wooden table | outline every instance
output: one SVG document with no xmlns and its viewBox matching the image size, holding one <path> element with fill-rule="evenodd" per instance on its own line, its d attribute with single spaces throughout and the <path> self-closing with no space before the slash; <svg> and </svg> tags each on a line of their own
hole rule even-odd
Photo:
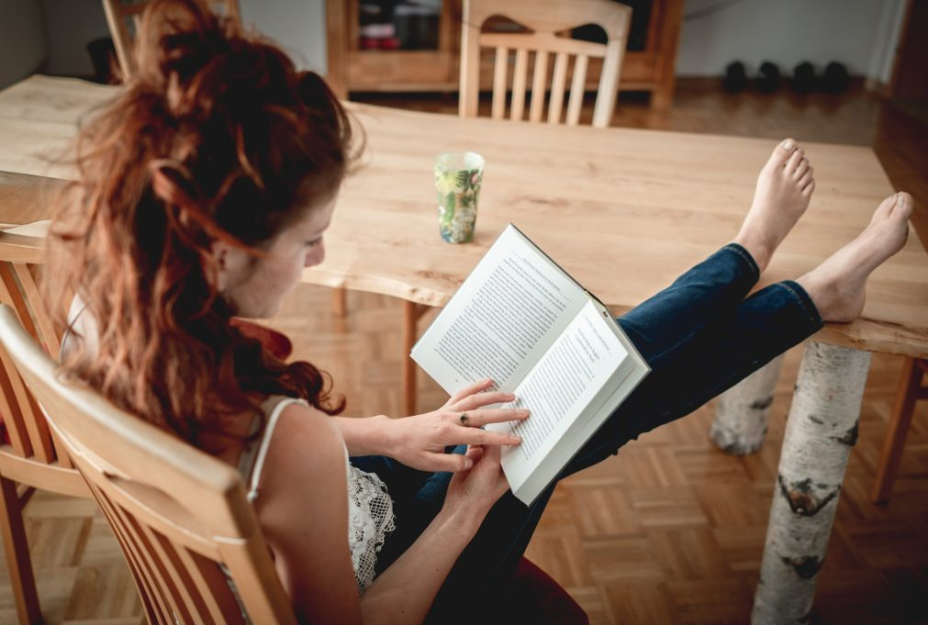
<svg viewBox="0 0 928 625">
<path fill-rule="evenodd" d="M 351 105 L 367 134 L 368 148 L 360 171 L 345 183 L 327 240 L 328 257 L 323 266 L 305 270 L 305 281 L 389 294 L 415 305 L 440 306 L 447 301 L 507 223 L 512 221 L 618 314 L 635 306 L 734 237 L 750 202 L 756 175 L 773 147 L 772 141 L 651 131 L 557 127 L 455 117 Z M 851 445 L 854 441 L 871 350 L 928 358 L 928 257 L 914 235 L 903 250 L 874 272 L 868 284 L 868 301 L 860 321 L 827 326 L 808 343 L 784 441 L 753 617 L 755 623 L 792 621 L 808 612 L 833 519 Z M 803 274 L 862 231 L 880 200 L 893 190 L 871 149 L 836 145 L 804 144 L 816 171 L 817 190 L 807 213 L 786 240 L 759 285 Z M 73 175 L 69 165 L 49 163 L 42 156 L 63 150 L 84 110 L 112 94 L 114 89 L 68 80 L 33 77 L 0 93 L 0 171 L 65 178 Z M 487 161 L 474 243 L 449 245 L 439 239 L 431 160 L 441 150 L 478 150 Z M 0 177 L 0 223 L 23 223 L 43 216 L 40 193 L 29 194 L 38 178 Z"/>
</svg>

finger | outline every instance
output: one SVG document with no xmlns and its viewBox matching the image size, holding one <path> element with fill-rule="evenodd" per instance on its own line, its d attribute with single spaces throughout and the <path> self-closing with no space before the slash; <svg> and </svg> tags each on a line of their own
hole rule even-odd
<svg viewBox="0 0 928 625">
<path fill-rule="evenodd" d="M 494 384 L 493 380 L 489 378 L 472 383 L 460 390 L 452 396 L 447 405 L 451 405 L 460 401 L 467 396 L 473 395 L 489 388 Z"/>
<path fill-rule="evenodd" d="M 508 403 L 515 400 L 515 395 L 512 393 L 506 393 L 497 391 L 476 393 L 464 398 L 453 405 L 453 409 L 461 411 L 466 411 L 473 410 L 488 405 L 500 403 Z"/>
<path fill-rule="evenodd" d="M 480 445 L 491 446 L 511 446 L 520 444 L 522 440 L 520 437 L 502 432 L 496 432 L 474 428 L 462 428 L 457 438 L 457 444 Z"/>
<path fill-rule="evenodd" d="M 499 423 L 517 420 L 519 421 L 523 420 L 529 416 L 530 411 L 526 409 L 518 409 L 499 408 L 495 409 L 482 409 L 468 412 L 469 426 L 478 428 L 491 423 Z"/>
<path fill-rule="evenodd" d="M 469 449 L 467 454 L 434 454 L 430 460 L 430 465 L 434 471 L 442 471 L 454 473 L 467 470 L 473 467 L 474 463 L 479 460 L 480 454 L 472 454 Z"/>
</svg>

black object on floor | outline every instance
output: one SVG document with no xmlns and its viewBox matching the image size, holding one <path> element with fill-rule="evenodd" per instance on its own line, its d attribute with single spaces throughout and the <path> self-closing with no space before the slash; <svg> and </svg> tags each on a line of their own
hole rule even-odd
<svg viewBox="0 0 928 625">
<path fill-rule="evenodd" d="M 746 89 L 748 82 L 744 64 L 740 62 L 732 62 L 726 68 L 726 74 L 723 83 L 723 88 L 730 93 L 740 93 Z"/>
<path fill-rule="evenodd" d="M 826 67 L 822 82 L 822 88 L 825 93 L 832 94 L 840 93 L 846 90 L 849 85 L 850 78 L 845 66 L 837 62 L 831 62 Z"/>
<path fill-rule="evenodd" d="M 760 75 L 756 80 L 755 85 L 758 90 L 765 93 L 771 93 L 779 89 L 781 82 L 781 75 L 778 67 L 770 62 L 765 62 L 759 67 Z"/>
<path fill-rule="evenodd" d="M 818 78 L 815 73 L 813 65 L 809 62 L 803 62 L 794 67 L 791 83 L 792 90 L 799 94 L 806 94 L 818 89 Z"/>
</svg>

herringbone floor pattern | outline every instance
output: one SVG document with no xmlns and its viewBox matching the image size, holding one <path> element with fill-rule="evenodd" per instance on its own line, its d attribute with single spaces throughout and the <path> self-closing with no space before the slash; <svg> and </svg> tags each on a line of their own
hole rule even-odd
<svg viewBox="0 0 928 625">
<path fill-rule="evenodd" d="M 715 449 L 707 437 L 713 405 L 631 442 L 616 456 L 560 485 L 526 554 L 567 588 L 588 612 L 594 624 L 709 624 L 746 623 L 750 613 L 787 411 L 801 353 L 800 347 L 789 353 L 774 401 L 767 440 L 761 452 L 747 457 L 730 457 Z M 853 449 L 824 568 L 820 574 L 812 623 L 908 624 L 928 621 L 928 402 L 922 402 L 914 419 L 891 503 L 880 508 L 869 503 L 868 496 L 902 361 L 893 357 L 874 357 L 863 405 L 859 440 Z M 143 621 L 132 583 L 116 543 L 93 503 L 38 493 L 28 507 L 28 529 L 43 610 L 49 625 L 135 625 Z M 301 285 L 272 324 L 294 338 L 296 356 L 311 359 L 334 376 L 338 390 L 348 397 L 348 415 L 399 413 L 401 307 L 396 299 L 350 292 L 347 319 L 333 319 L 328 289 Z M 17 622 L 5 564 L 0 567 L 0 624 Z M 443 393 L 423 375 L 420 379 L 420 409 L 431 409 L 443 403 Z M 682 123 L 699 125 L 695 107 L 685 93 L 679 97 Z M 792 134 L 809 141 L 817 138 L 791 127 L 778 112 L 778 135 Z M 865 113 L 843 121 L 874 125 L 868 102 L 850 101 Z M 752 116 L 757 135 L 767 134 L 763 109 Z M 702 117 L 713 120 L 718 111 L 705 110 Z"/>
</svg>

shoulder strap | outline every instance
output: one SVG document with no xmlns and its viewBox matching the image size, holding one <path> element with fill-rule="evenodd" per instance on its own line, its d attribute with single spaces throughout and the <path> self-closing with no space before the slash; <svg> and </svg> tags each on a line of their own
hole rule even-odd
<svg viewBox="0 0 928 625">
<path fill-rule="evenodd" d="M 247 496 L 250 501 L 254 501 L 258 495 L 258 487 L 268 448 L 276 425 L 285 407 L 294 403 L 308 404 L 302 399 L 287 397 L 274 397 L 267 403 L 273 407 L 267 412 L 267 419 L 264 430 L 258 445 L 250 447 L 243 452 L 239 461 L 239 470 L 248 483 L 248 489 Z M 259 426 L 260 422 L 256 421 L 255 427 Z"/>
</svg>

